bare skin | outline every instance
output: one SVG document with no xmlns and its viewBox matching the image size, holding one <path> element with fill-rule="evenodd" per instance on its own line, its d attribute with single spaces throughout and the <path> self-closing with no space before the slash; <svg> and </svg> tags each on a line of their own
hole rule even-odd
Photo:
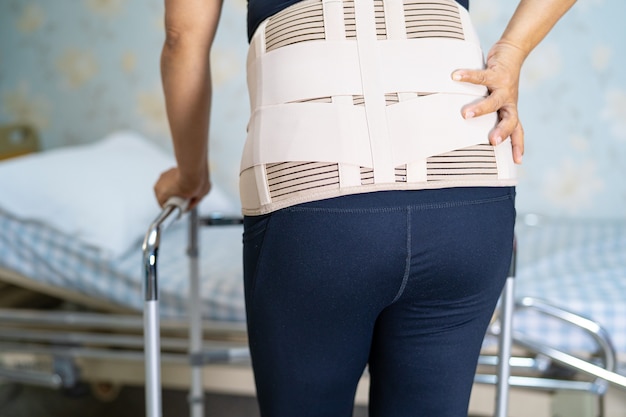
<svg viewBox="0 0 626 417">
<path fill-rule="evenodd" d="M 211 72 L 209 59 L 211 47 L 217 28 L 222 5 L 222 0 L 165 0 L 165 19 L 166 37 L 161 56 L 161 72 L 168 119 L 172 135 L 177 167 L 163 172 L 154 187 L 156 198 L 162 207 L 171 196 L 183 197 L 190 200 L 190 208 L 196 205 L 210 190 L 211 186 L 209 172 L 208 145 L 209 120 L 211 101 Z"/>
<path fill-rule="evenodd" d="M 166 37 L 161 57 L 161 71 L 168 118 L 172 135 L 177 166 L 161 174 L 154 187 L 156 197 L 161 207 L 172 195 L 190 199 L 190 207 L 195 206 L 211 189 L 208 158 L 208 139 L 211 98 L 211 73 L 209 56 L 221 12 L 222 0 L 165 0 L 165 15 Z M 524 150 L 524 132 L 519 119 L 517 106 L 520 70 L 526 57 L 547 34 L 567 10 L 574 4 L 576 0 L 521 0 L 501 38 L 488 52 L 486 70 L 459 69 L 451 75 L 454 80 L 487 86 L 490 93 L 489 97 L 462 108 L 463 117 L 470 118 L 497 111 L 501 120 L 488 136 L 494 146 L 510 136 L 513 146 L 513 157 L 516 163 L 521 163 Z"/>
<path fill-rule="evenodd" d="M 494 44 L 487 56 L 486 70 L 457 70 L 451 75 L 454 80 L 487 86 L 490 93 L 485 99 L 464 107 L 462 111 L 464 118 L 475 117 L 493 112 L 498 112 L 500 120 L 495 128 L 490 132 L 489 139 L 494 146 L 511 136 L 514 162 L 521 164 L 524 151 L 524 131 L 518 115 L 518 95 L 520 71 L 525 60 L 530 53 L 549 32 L 556 23 L 577 0 L 521 0 L 499 41 Z"/>
</svg>

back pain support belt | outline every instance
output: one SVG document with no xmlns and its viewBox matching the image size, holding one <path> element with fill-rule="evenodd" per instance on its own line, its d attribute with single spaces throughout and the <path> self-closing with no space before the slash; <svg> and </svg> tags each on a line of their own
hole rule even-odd
<svg viewBox="0 0 626 417">
<path fill-rule="evenodd" d="M 382 190 L 439 188 L 465 186 L 511 186 L 516 182 L 510 139 L 495 148 L 488 143 L 488 134 L 498 121 L 495 113 L 467 120 L 460 115 L 462 107 L 487 95 L 486 87 L 452 81 L 451 74 L 455 69 L 484 69 L 483 55 L 467 11 L 452 0 L 305 0 L 289 7 L 266 20 L 258 27 L 251 41 L 247 64 L 251 114 L 241 165 L 240 188 L 243 214 L 258 215 L 303 202 L 349 194 Z"/>
</svg>

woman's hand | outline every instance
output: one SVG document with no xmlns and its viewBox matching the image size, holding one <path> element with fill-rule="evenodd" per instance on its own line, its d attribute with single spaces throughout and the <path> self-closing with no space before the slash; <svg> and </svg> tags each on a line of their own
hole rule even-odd
<svg viewBox="0 0 626 417">
<path fill-rule="evenodd" d="M 462 110 L 463 117 L 470 118 L 493 112 L 498 112 L 499 122 L 489 135 L 489 139 L 492 145 L 497 145 L 510 136 L 513 148 L 513 158 L 516 164 L 521 164 L 524 151 L 524 132 L 518 116 L 518 92 L 521 67 L 526 55 L 521 49 L 510 43 L 501 40 L 492 47 L 487 57 L 486 70 L 457 70 L 452 74 L 453 80 L 487 86 L 489 93 L 488 97 L 466 106 Z"/>
<path fill-rule="evenodd" d="M 189 209 L 194 208 L 211 189 L 211 185 L 207 169 L 206 175 L 200 175 L 193 178 L 183 178 L 179 170 L 176 166 L 162 173 L 154 186 L 154 191 L 159 204 L 162 208 L 170 197 L 179 197 L 190 200 Z"/>
<path fill-rule="evenodd" d="M 491 49 L 487 57 L 486 70 L 457 70 L 451 75 L 454 80 L 487 86 L 489 93 L 489 97 L 466 106 L 462 110 L 465 119 L 497 111 L 499 115 L 499 122 L 489 135 L 490 142 L 495 146 L 510 136 L 513 148 L 513 158 L 516 163 L 521 163 L 524 150 L 524 133 L 518 117 L 518 100 L 519 76 L 524 60 L 573 4 L 577 0 L 520 0 L 516 9 L 499 41 Z"/>
</svg>

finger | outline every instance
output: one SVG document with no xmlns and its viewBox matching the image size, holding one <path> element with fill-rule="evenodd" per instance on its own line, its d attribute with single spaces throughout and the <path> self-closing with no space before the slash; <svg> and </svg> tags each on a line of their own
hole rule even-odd
<svg viewBox="0 0 626 417">
<path fill-rule="evenodd" d="M 500 111 L 499 114 L 500 120 L 489 134 L 489 141 L 493 146 L 497 146 L 503 142 L 507 138 L 512 135 L 519 121 L 516 116 L 510 114 L 505 111 Z"/>
<path fill-rule="evenodd" d="M 480 116 L 498 111 L 502 107 L 503 103 L 501 95 L 495 92 L 490 95 L 486 97 L 467 105 L 463 107 L 462 112 L 463 117 L 467 119 Z"/>
<path fill-rule="evenodd" d="M 485 85 L 485 87 L 488 83 L 489 77 L 488 71 L 484 70 L 475 70 L 461 69 L 454 71 L 451 75 L 453 80 L 455 81 L 473 83 L 471 84 Z"/>
<path fill-rule="evenodd" d="M 168 195 L 161 191 L 159 184 L 157 183 L 154 188 L 155 196 L 158 203 L 159 207 L 163 208 L 164 207 L 167 200 L 168 200 Z"/>
<path fill-rule="evenodd" d="M 153 190 L 157 201 L 160 207 L 164 207 L 165 204 L 171 195 L 169 192 L 171 179 L 174 169 L 171 168 L 161 173 L 158 179 L 154 185 Z"/>
<path fill-rule="evenodd" d="M 198 206 L 203 199 L 209 194 L 212 187 L 210 180 L 208 180 L 195 194 L 189 198 L 188 211 Z"/>
<path fill-rule="evenodd" d="M 493 132 L 494 143 L 498 144 L 515 133 L 516 129 L 520 129 L 517 133 L 522 135 L 523 140 L 523 131 L 521 128 L 519 117 L 517 111 L 517 107 L 512 105 L 501 108 L 498 112 L 498 116 L 501 118 Z"/>
<path fill-rule="evenodd" d="M 518 122 L 512 134 L 511 133 L 511 138 L 513 149 L 513 159 L 516 164 L 521 164 L 524 152 L 524 132 L 522 124 Z"/>
<path fill-rule="evenodd" d="M 158 204 L 159 204 L 160 207 L 164 206 L 162 204 L 161 190 L 160 192 L 161 184 L 161 176 L 153 186 L 153 191 Z"/>
</svg>

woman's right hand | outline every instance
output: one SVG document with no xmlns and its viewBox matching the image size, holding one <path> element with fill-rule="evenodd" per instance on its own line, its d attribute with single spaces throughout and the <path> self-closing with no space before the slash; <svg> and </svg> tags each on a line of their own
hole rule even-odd
<svg viewBox="0 0 626 417">
<path fill-rule="evenodd" d="M 178 167 L 174 167 L 162 173 L 154 186 L 155 195 L 160 206 L 163 207 L 170 197 L 180 197 L 189 200 L 189 209 L 195 207 L 209 192 L 211 188 L 210 178 L 207 169 L 205 174 L 199 175 L 189 178 L 184 178 L 181 173 Z"/>
</svg>

